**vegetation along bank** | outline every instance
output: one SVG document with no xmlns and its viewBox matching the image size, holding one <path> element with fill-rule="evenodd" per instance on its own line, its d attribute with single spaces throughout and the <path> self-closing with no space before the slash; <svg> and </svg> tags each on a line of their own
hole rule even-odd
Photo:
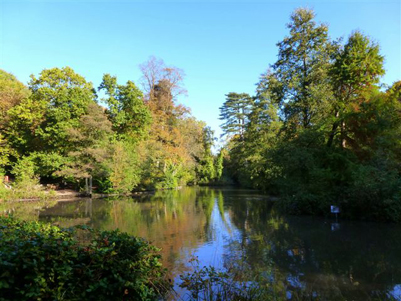
<svg viewBox="0 0 401 301">
<path fill-rule="evenodd" d="M 401 222 L 401 81 L 396 82 L 391 85 L 380 83 L 380 79 L 385 73 L 383 66 L 384 57 L 380 53 L 379 45 L 361 32 L 355 31 L 345 40 L 330 38 L 327 25 L 316 22 L 314 12 L 307 9 L 298 9 L 292 14 L 288 26 L 289 33 L 278 45 L 278 60 L 261 76 L 254 97 L 244 93 L 229 93 L 221 109 L 222 128 L 229 139 L 224 151 L 224 172 L 242 186 L 255 188 L 280 196 L 279 205 L 289 213 L 324 215 L 330 214 L 330 205 L 338 205 L 341 210 L 341 216 L 345 218 Z"/>
</svg>

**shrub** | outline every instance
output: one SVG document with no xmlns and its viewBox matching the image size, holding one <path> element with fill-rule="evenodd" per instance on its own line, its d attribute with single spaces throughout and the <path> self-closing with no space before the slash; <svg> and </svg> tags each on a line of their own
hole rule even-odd
<svg viewBox="0 0 401 301">
<path fill-rule="evenodd" d="M 36 167 L 32 157 L 23 157 L 17 161 L 13 168 L 12 173 L 15 175 L 17 184 L 18 183 L 30 183 L 34 184 L 38 183 L 38 180 L 36 176 L 35 178 L 35 171 Z"/>
<path fill-rule="evenodd" d="M 72 229 L 63 229 L 47 224 L 19 221 L 11 217 L 0 217 L 0 300 L 152 300 L 156 300 L 169 289 L 165 276 L 165 271 L 159 260 L 158 249 L 150 245 L 145 240 L 115 231 L 98 231 L 83 227 Z"/>
</svg>

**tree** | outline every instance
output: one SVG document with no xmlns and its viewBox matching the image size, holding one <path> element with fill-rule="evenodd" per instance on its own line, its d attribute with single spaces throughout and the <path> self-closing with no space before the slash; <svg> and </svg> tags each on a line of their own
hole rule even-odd
<svg viewBox="0 0 401 301">
<path fill-rule="evenodd" d="M 274 92 L 276 80 L 272 74 L 266 77 L 263 75 L 262 81 L 265 88 L 261 89 L 261 83 L 259 83 L 256 98 L 249 116 L 249 120 L 244 137 L 245 144 L 238 156 L 238 160 L 244 160 L 244 168 L 240 171 L 247 179 L 248 183 L 252 183 L 252 186 L 259 189 L 267 187 L 271 173 L 274 168 L 269 160 L 270 152 L 276 147 L 278 142 L 281 137 L 280 132 L 283 128 L 283 124 L 278 115 L 279 109 Z"/>
<path fill-rule="evenodd" d="M 363 102 L 366 95 L 371 93 L 375 89 L 374 85 L 378 83 L 380 76 L 384 74 L 383 62 L 384 58 L 379 52 L 379 45 L 370 42 L 369 38 L 357 31 L 352 34 L 343 48 L 338 51 L 333 65 L 331 66 L 330 74 L 333 85 L 334 94 L 336 99 L 334 106 L 334 122 L 326 145 L 331 146 L 336 135 L 338 127 L 341 126 L 340 146 L 345 147 L 346 140 L 353 139 L 347 134 L 346 123 L 346 113 L 358 109 L 359 105 Z"/>
<path fill-rule="evenodd" d="M 280 196 L 279 206 L 292 213 L 303 214 L 327 214 L 330 205 L 336 204 L 342 208 L 343 215 L 352 218 L 362 218 L 397 221 L 401 220 L 400 176 L 401 148 L 401 115 L 400 82 L 396 83 L 384 92 L 379 84 L 380 77 L 384 74 L 383 59 L 378 46 L 359 32 L 354 32 L 342 47 L 341 40 L 331 43 L 328 33 L 328 27 L 315 23 L 313 10 L 299 9 L 293 13 L 289 24 L 290 34 L 277 44 L 279 48 L 278 60 L 267 73 L 262 75 L 246 119 L 244 131 L 231 126 L 244 124 L 236 119 L 235 113 L 227 115 L 233 118 L 223 125 L 223 130 L 233 129 L 241 139 L 230 139 L 226 146 L 228 153 L 224 161 L 224 169 L 230 172 L 233 179 L 242 185 L 261 189 Z"/>
<path fill-rule="evenodd" d="M 328 72 L 333 51 L 335 48 L 330 41 L 328 35 L 328 26 L 321 24 L 317 25 L 314 19 L 315 13 L 311 10 L 301 8 L 296 10 L 291 16 L 291 21 L 287 26 L 290 31 L 290 35 L 277 44 L 279 48 L 278 60 L 273 66 L 274 73 L 276 77 L 281 84 L 283 90 L 279 102 L 284 114 L 286 123 L 290 126 L 296 128 L 300 126 L 306 128 L 316 124 L 330 108 L 330 103 L 332 99 L 331 87 L 328 78 Z"/>
<path fill-rule="evenodd" d="M 142 93 L 131 80 L 124 85 L 117 85 L 117 77 L 104 74 L 102 82 L 98 89 L 99 91 L 104 90 L 108 97 L 102 100 L 109 106 L 106 112 L 113 125 L 113 130 L 120 135 L 133 141 L 134 142 L 143 139 L 147 134 L 151 121 L 151 114 L 147 106 L 145 105 Z"/>
<path fill-rule="evenodd" d="M 76 73 L 70 67 L 65 67 L 61 69 L 57 68 L 43 70 L 38 78 L 32 75 L 29 85 L 32 95 L 32 101 L 46 103 L 46 120 L 36 130 L 37 135 L 40 136 L 44 143 L 50 147 L 62 148 L 65 147 L 68 129 L 78 124 L 81 116 L 87 113 L 88 104 L 95 102 L 96 96 L 92 84 Z"/>
<path fill-rule="evenodd" d="M 41 126 L 45 124 L 46 118 L 46 103 L 41 101 L 35 101 L 30 97 L 23 100 L 20 104 L 13 107 L 7 112 L 8 116 L 7 125 L 5 132 L 5 136 L 8 141 L 10 146 L 15 150 L 17 156 L 27 155 L 32 151 L 39 151 L 44 150 L 47 146 L 38 133 Z"/>
<path fill-rule="evenodd" d="M 5 139 L 0 130 L 0 177 L 2 177 L 5 171 L 5 168 L 10 165 L 10 161 L 9 158 L 12 153 L 13 153 L 13 149 L 9 146 L 7 140 Z"/>
<path fill-rule="evenodd" d="M 5 122 L 7 118 L 6 117 L 6 112 L 13 107 L 19 104 L 23 100 L 30 96 L 30 92 L 26 86 L 17 80 L 15 76 L 5 71 L 0 69 L 0 131 L 4 125 L 3 122 Z"/>
<path fill-rule="evenodd" d="M 9 110 L 9 122 L 7 132 L 11 145 L 22 155 L 29 153 L 31 151 L 50 151 L 57 149 L 61 154 L 65 154 L 69 151 L 68 136 L 68 129 L 79 124 L 80 117 L 86 113 L 89 104 L 95 102 L 96 96 L 91 83 L 89 83 L 81 76 L 76 74 L 69 66 L 61 69 L 57 68 L 43 70 L 38 78 L 32 75 L 29 85 L 31 96 Z"/>
<path fill-rule="evenodd" d="M 57 172 L 57 175 L 76 180 L 93 177 L 102 178 L 108 177 L 109 173 L 106 165 L 108 160 L 111 156 L 112 149 L 110 148 L 111 136 L 112 132 L 111 125 L 103 111 L 103 108 L 95 103 L 90 103 L 87 114 L 81 116 L 77 125 L 68 129 L 68 142 L 72 150 L 68 154 L 68 158 L 66 163 L 61 170 Z"/>
<path fill-rule="evenodd" d="M 200 156 L 196 158 L 198 163 L 196 170 L 198 179 L 200 183 L 210 183 L 216 179 L 216 173 L 215 158 L 212 153 L 211 149 L 214 143 L 214 133 L 210 127 L 204 126 L 202 132 L 202 142 L 201 146 L 203 146 L 202 151 Z"/>
<path fill-rule="evenodd" d="M 242 140 L 245 131 L 246 125 L 248 122 L 248 115 L 250 112 L 253 101 L 251 97 L 248 94 L 244 93 L 239 94 L 234 92 L 231 92 L 226 95 L 226 100 L 223 105 L 220 109 L 220 120 L 225 120 L 225 123 L 221 126 L 224 132 L 224 135 L 238 135 Z"/>
<path fill-rule="evenodd" d="M 175 185 L 181 185 L 189 181 L 194 181 L 195 177 L 195 167 L 196 163 L 194 159 L 199 150 L 198 146 L 202 140 L 198 138 L 202 130 L 197 121 L 191 117 L 187 108 L 182 105 L 175 104 L 178 96 L 187 93 L 183 87 L 183 82 L 184 74 L 182 70 L 175 67 L 169 67 L 161 60 L 151 57 L 149 61 L 141 65 L 140 68 L 143 74 L 142 83 L 146 94 L 145 98 L 152 115 L 152 122 L 149 139 L 141 144 L 139 148 L 142 160 L 142 167 L 144 171 L 144 178 L 147 186 L 171 188 Z M 194 132 L 189 132 L 191 128 Z"/>
<path fill-rule="evenodd" d="M 142 74 L 141 82 L 146 95 L 147 100 L 150 101 L 155 97 L 154 93 L 160 83 L 163 82 L 166 88 L 171 94 L 173 99 L 175 100 L 177 96 L 184 94 L 184 96 L 187 92 L 185 88 L 183 88 L 183 81 L 185 74 L 183 70 L 176 67 L 168 67 L 162 59 L 158 59 L 152 55 L 145 63 L 139 65 L 139 67 L 143 75 Z"/>
<path fill-rule="evenodd" d="M 132 144 L 124 141 L 118 141 L 113 144 L 111 157 L 108 161 L 107 165 L 110 171 L 110 175 L 109 178 L 114 192 L 125 193 L 131 192 L 137 185 L 140 181 L 140 168 L 136 152 L 136 150 Z"/>
<path fill-rule="evenodd" d="M 223 166 L 224 160 L 224 156 L 226 155 L 226 151 L 223 147 L 219 152 L 216 159 L 215 164 L 215 176 L 217 181 L 220 181 L 222 177 L 223 173 L 224 165 Z"/>
<path fill-rule="evenodd" d="M 17 80 L 15 76 L 0 69 L 0 178 L 3 173 L 5 168 L 10 165 L 10 157 L 16 155 L 9 142 L 6 135 L 6 130 L 9 125 L 9 118 L 8 111 L 12 108 L 21 103 L 24 99 L 29 98 L 30 92 L 26 86 Z"/>
</svg>

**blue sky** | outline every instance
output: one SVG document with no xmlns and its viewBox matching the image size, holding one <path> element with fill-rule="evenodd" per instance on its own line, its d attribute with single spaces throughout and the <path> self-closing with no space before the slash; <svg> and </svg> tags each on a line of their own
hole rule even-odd
<svg viewBox="0 0 401 301">
<path fill-rule="evenodd" d="M 388 72 L 381 82 L 389 84 L 401 78 L 401 19 L 400 0 L 386 1 L 260 1 L 256 2 L 232 1 L 180 1 L 176 2 L 162 1 L 64 1 L 46 0 L 15 1 L 0 0 L 0 68 L 12 73 L 26 84 L 30 74 L 38 74 L 43 68 L 70 66 L 97 87 L 100 83 L 103 73 L 109 73 L 118 77 L 120 83 L 130 80 L 137 82 L 141 75 L 137 66 L 153 55 L 163 59 L 167 64 L 184 69 L 186 74 L 185 85 L 189 95 L 178 100 L 192 109 L 193 116 L 205 121 L 220 135 L 219 109 L 229 91 L 253 93 L 259 76 L 277 59 L 276 43 L 289 33 L 285 26 L 292 11 L 299 6 L 313 8 L 317 14 L 317 20 L 328 24 L 331 38 L 346 37 L 354 30 L 360 30 L 381 45 L 381 52 L 385 57 L 385 68 Z"/>
</svg>

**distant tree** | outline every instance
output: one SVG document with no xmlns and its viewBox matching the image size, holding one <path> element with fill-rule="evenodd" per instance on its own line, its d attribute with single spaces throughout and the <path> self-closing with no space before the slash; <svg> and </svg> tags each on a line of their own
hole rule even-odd
<svg viewBox="0 0 401 301">
<path fill-rule="evenodd" d="M 244 93 L 237 93 L 231 92 L 226 95 L 226 100 L 220 108 L 220 120 L 224 120 L 226 122 L 221 126 L 224 132 L 223 136 L 224 135 L 238 135 L 242 139 L 245 131 L 246 125 L 249 122 L 248 115 L 250 112 L 252 106 L 253 100 L 248 94 Z"/>
<path fill-rule="evenodd" d="M 197 158 L 198 163 L 197 168 L 197 175 L 199 182 L 204 183 L 208 183 L 214 181 L 216 178 L 216 173 L 215 158 L 213 154 L 211 149 L 214 143 L 214 133 L 209 126 L 204 126 L 202 133 L 203 149 L 200 157 Z"/>
<path fill-rule="evenodd" d="M 190 128 L 195 128 L 193 134 L 195 138 L 199 132 L 196 123 L 193 123 L 189 114 L 189 110 L 184 106 L 176 104 L 177 96 L 187 93 L 183 86 L 184 71 L 175 67 L 169 67 L 161 60 L 151 57 L 149 60 L 140 66 L 143 76 L 141 80 L 144 88 L 146 102 L 152 114 L 152 122 L 149 139 L 146 143 L 146 153 L 143 168 L 150 171 L 145 173 L 146 182 L 157 182 L 150 184 L 157 187 L 171 188 L 176 184 L 187 181 L 194 178 L 194 172 L 195 164 L 191 153 L 197 149 L 190 141 L 194 141 L 193 137 L 188 137 L 188 130 L 183 127 L 184 123 Z"/>
<path fill-rule="evenodd" d="M 107 160 L 112 156 L 112 146 L 110 145 L 112 132 L 111 123 L 103 112 L 103 108 L 93 102 L 89 104 L 88 113 L 80 117 L 79 121 L 75 126 L 68 129 L 67 140 L 73 150 L 69 152 L 67 161 L 61 170 L 57 172 L 57 175 L 76 180 L 93 177 L 103 178 L 108 177 Z"/>
<path fill-rule="evenodd" d="M 77 74 L 70 67 L 66 67 L 61 69 L 57 68 L 43 70 L 38 78 L 32 75 L 29 85 L 31 96 L 9 110 L 9 122 L 7 130 L 7 135 L 12 146 L 21 154 L 26 154 L 32 151 L 50 151 L 57 149 L 60 153 L 65 154 L 70 150 L 68 142 L 68 129 L 79 124 L 80 117 L 87 113 L 88 105 L 96 100 L 96 95 L 91 83 L 87 82 L 83 77 Z"/>
<path fill-rule="evenodd" d="M 0 130 L 0 177 L 5 173 L 5 169 L 10 165 L 10 160 L 9 158 L 12 153 L 13 153 L 13 149 L 9 146 L 8 142 L 4 137 Z"/>
<path fill-rule="evenodd" d="M 224 164 L 223 166 L 224 161 L 224 157 L 226 153 L 226 151 L 223 147 L 219 152 L 216 158 L 215 163 L 215 177 L 217 181 L 221 180 L 223 174 Z"/>
<path fill-rule="evenodd" d="M 12 108 L 20 103 L 25 99 L 29 97 L 30 92 L 26 86 L 17 80 L 15 76 L 0 69 L 0 175 L 5 172 L 5 168 L 10 165 L 10 157 L 16 155 L 15 150 L 11 147 L 6 134 L 9 124 L 9 118 L 8 111 Z"/>
<path fill-rule="evenodd" d="M 0 69 L 0 131 L 3 126 L 6 119 L 6 112 L 11 108 L 19 104 L 23 100 L 30 96 L 30 92 L 26 86 L 19 81 L 17 79 L 15 76 L 5 71 Z"/>
<path fill-rule="evenodd" d="M 96 98 L 95 90 L 93 88 L 92 83 L 86 81 L 85 78 L 76 73 L 70 67 L 65 67 L 61 69 L 57 68 L 43 70 L 38 78 L 32 76 L 29 85 L 32 95 L 33 101 L 46 103 L 46 121 L 39 126 L 36 132 L 46 144 L 52 147 L 63 148 L 65 145 L 67 134 L 66 130 L 79 123 L 81 116 L 87 113 L 88 105 L 94 102 Z"/>
<path fill-rule="evenodd" d="M 48 147 L 44 141 L 41 138 L 39 134 L 39 127 L 45 123 L 46 117 L 46 103 L 41 101 L 34 101 L 30 96 L 28 99 L 24 99 L 20 104 L 15 106 L 8 111 L 8 117 L 7 126 L 5 131 L 5 135 L 10 145 L 17 153 L 17 155 L 27 155 L 32 151 L 41 151 Z"/>
<path fill-rule="evenodd" d="M 181 137 L 182 135 L 181 144 L 182 148 L 185 149 L 188 155 L 188 160 L 191 160 L 194 165 L 195 161 L 202 157 L 205 151 L 204 137 L 205 131 L 207 127 L 205 123 L 201 121 L 197 120 L 193 117 L 186 117 L 188 118 L 179 119 L 177 124 Z"/>
<path fill-rule="evenodd" d="M 108 97 L 102 100 L 107 104 L 106 112 L 113 125 L 113 130 L 118 134 L 133 141 L 137 141 L 143 139 L 148 132 L 151 121 L 151 114 L 144 102 L 143 94 L 132 81 L 128 81 L 125 85 L 117 85 L 117 77 L 104 74 L 102 83 L 97 90 L 104 90 L 107 96 Z"/>
<path fill-rule="evenodd" d="M 110 174 L 109 178 L 112 186 L 113 191 L 121 193 L 126 193 L 130 192 L 139 184 L 140 180 L 140 172 L 141 172 L 136 151 L 136 150 L 132 144 L 126 141 L 116 141 L 112 147 L 112 151 L 110 159 L 108 160 L 107 167 L 109 168 Z"/>
<path fill-rule="evenodd" d="M 185 74 L 183 70 L 176 67 L 170 67 L 166 65 L 162 59 L 158 59 L 152 55 L 147 61 L 139 65 L 139 67 L 142 73 L 141 83 L 146 94 L 147 100 L 152 100 L 155 96 L 154 94 L 157 89 L 157 85 L 160 85 L 162 81 L 165 89 L 169 91 L 174 101 L 178 95 L 186 94 L 187 92 L 185 88 L 183 88 L 183 81 Z"/>
</svg>

